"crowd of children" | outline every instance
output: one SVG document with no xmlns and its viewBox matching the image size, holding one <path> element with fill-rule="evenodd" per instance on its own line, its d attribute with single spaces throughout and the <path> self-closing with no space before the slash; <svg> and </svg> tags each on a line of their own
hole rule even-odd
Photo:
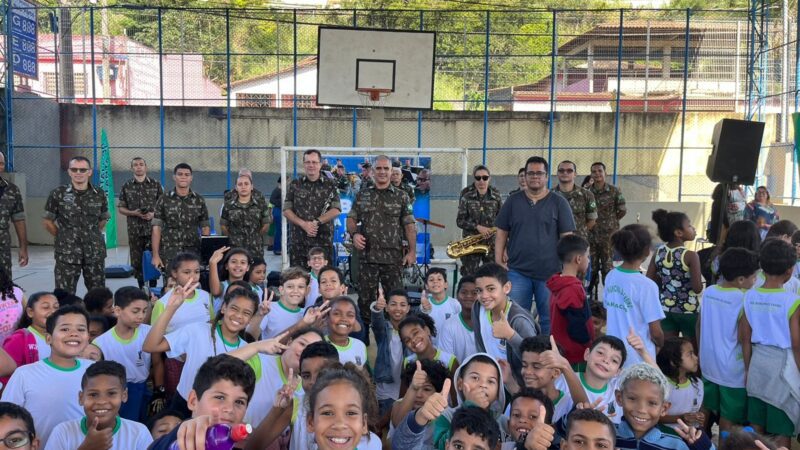
<svg viewBox="0 0 800 450">
<path fill-rule="evenodd" d="M 241 249 L 222 248 L 211 256 L 208 291 L 201 288 L 199 256 L 185 252 L 173 258 L 163 296 L 154 299 L 137 287 L 91 290 L 84 299 L 39 291 L 26 299 L 14 284 L 2 287 L 14 325 L 3 328 L 0 356 L 0 448 L 59 449 L 204 449 L 206 431 L 215 424 L 251 423 L 253 432 L 239 446 L 248 449 L 315 449 L 532 450 L 603 448 L 635 449 L 711 449 L 772 449 L 789 446 L 800 429 L 800 232 L 788 220 L 774 224 L 762 243 L 756 230 L 743 222 L 732 223 L 722 246 L 705 261 L 685 246 L 697 236 L 687 215 L 658 209 L 652 214 L 662 243 L 654 247 L 649 229 L 639 224 L 625 226 L 610 238 L 621 263 L 605 277 L 602 303 L 590 303 L 581 282 L 590 262 L 588 242 L 576 235 L 563 236 L 557 248 L 563 269 L 549 280 L 552 335 L 541 335 L 534 316 L 509 298 L 511 287 L 506 269 L 491 262 L 459 280 L 451 298 L 446 270 L 430 268 L 418 307 L 405 290 L 378 291 L 366 327 L 356 301 L 348 295 L 341 270 L 329 265 L 322 248 L 309 251 L 308 270 L 293 267 L 282 272 L 277 292 L 266 287 L 267 263 Z"/>
</svg>

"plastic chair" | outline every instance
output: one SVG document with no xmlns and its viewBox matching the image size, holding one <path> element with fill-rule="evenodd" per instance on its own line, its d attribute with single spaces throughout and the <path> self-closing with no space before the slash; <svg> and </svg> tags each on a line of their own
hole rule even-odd
<svg viewBox="0 0 800 450">
<path fill-rule="evenodd" d="M 161 273 L 157 267 L 152 264 L 152 252 L 149 250 L 145 250 L 143 253 L 142 264 L 142 268 L 143 280 L 146 284 L 150 281 L 157 280 L 161 277 Z"/>
</svg>

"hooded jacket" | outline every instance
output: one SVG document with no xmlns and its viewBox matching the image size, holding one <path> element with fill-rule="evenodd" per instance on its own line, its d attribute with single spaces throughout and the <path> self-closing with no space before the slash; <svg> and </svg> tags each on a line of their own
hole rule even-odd
<svg viewBox="0 0 800 450">
<path fill-rule="evenodd" d="M 538 335 L 540 331 L 538 324 L 536 323 L 530 313 L 516 303 L 509 299 L 510 306 L 507 316 L 507 320 L 515 332 L 514 337 L 508 341 L 507 359 L 512 368 L 512 372 L 517 378 L 518 383 L 522 384 L 519 376 L 522 367 L 520 346 L 524 338 Z M 486 347 L 482 335 L 482 330 L 481 321 L 488 320 L 487 315 L 484 311 L 480 302 L 476 301 L 473 305 L 473 310 L 472 314 L 476 348 L 478 352 L 486 352 Z"/>
<path fill-rule="evenodd" d="M 591 312 L 581 280 L 573 276 L 563 276 L 558 272 L 547 281 L 546 286 L 551 291 L 550 306 L 551 332 L 556 341 L 563 349 L 567 360 L 572 364 L 583 362 L 585 350 L 589 348 L 594 336 L 594 329 L 591 319 Z"/>
</svg>

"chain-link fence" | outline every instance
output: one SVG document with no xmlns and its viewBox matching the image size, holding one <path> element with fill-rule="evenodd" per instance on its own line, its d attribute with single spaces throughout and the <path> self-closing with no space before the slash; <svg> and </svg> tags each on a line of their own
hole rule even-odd
<svg viewBox="0 0 800 450">
<path fill-rule="evenodd" d="M 746 11 L 636 10 L 549 10 L 499 11 L 188 9 L 117 6 L 113 7 L 38 8 L 38 78 L 15 77 L 6 101 L 9 161 L 15 171 L 41 176 L 43 160 L 55 163 L 29 194 L 43 196 L 65 176 L 58 168 L 67 155 L 84 154 L 97 161 L 101 129 L 107 131 L 115 168 L 123 177 L 133 156 L 143 156 L 164 181 L 169 181 L 171 166 L 188 160 L 202 176 L 195 176 L 197 191 L 213 196 L 232 186 L 231 174 L 243 166 L 254 170 L 257 186 L 270 191 L 279 172 L 277 150 L 281 146 L 369 146 L 374 132 L 369 110 L 358 108 L 320 108 L 315 103 L 317 31 L 321 24 L 387 29 L 437 31 L 433 111 L 386 111 L 382 140 L 386 147 L 469 147 L 471 163 L 487 162 L 502 192 L 516 188 L 516 173 L 528 156 L 541 155 L 553 162 L 574 160 L 582 177 L 594 161 L 604 161 L 612 178 L 632 201 L 708 200 L 713 186 L 704 174 L 714 124 L 722 118 L 752 116 L 767 123 L 758 182 L 771 188 L 773 200 L 789 202 L 797 197 L 789 113 L 797 110 L 797 22 L 794 16 L 785 18 Z M 457 166 L 433 171 L 442 178 L 435 195 L 455 199 L 460 189 Z"/>
</svg>

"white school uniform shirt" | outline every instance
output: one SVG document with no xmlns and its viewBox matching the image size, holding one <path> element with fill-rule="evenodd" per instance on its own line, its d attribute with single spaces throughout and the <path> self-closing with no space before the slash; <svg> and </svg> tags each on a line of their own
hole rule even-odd
<svg viewBox="0 0 800 450">
<path fill-rule="evenodd" d="M 392 327 L 389 345 L 392 358 L 392 366 L 391 371 L 394 382 L 390 383 L 376 383 L 376 395 L 378 400 L 393 399 L 399 398 L 403 365 L 403 346 L 398 332 Z"/>
<path fill-rule="evenodd" d="M 710 381 L 721 386 L 732 388 L 745 388 L 745 369 L 742 348 L 738 340 L 738 325 L 743 309 L 745 292 L 737 288 L 724 288 L 718 285 L 711 285 L 703 291 L 700 312 L 700 340 L 699 345 L 700 365 L 703 376 Z"/>
<path fill-rule="evenodd" d="M 744 312 L 752 329 L 751 342 L 755 344 L 774 346 L 783 349 L 788 349 L 792 347 L 789 323 L 789 319 L 800 306 L 800 297 L 795 293 L 781 289 L 753 288 L 745 293 Z"/>
<path fill-rule="evenodd" d="M 153 441 L 152 437 L 146 426 L 137 422 L 117 417 L 117 423 L 114 429 L 111 450 L 146 450 Z M 86 416 L 80 419 L 60 423 L 54 430 L 44 450 L 73 450 L 78 448 L 83 442 L 88 432 Z"/>
<path fill-rule="evenodd" d="M 46 338 L 36 330 L 32 325 L 26 328 L 31 333 L 32 333 L 36 342 L 39 360 L 42 360 L 49 357 L 51 353 L 51 349 L 50 345 L 46 342 Z"/>
<path fill-rule="evenodd" d="M 174 314 L 166 328 L 166 332 L 169 333 L 190 324 L 197 323 L 206 323 L 213 319 L 212 314 L 212 307 L 210 294 L 202 289 L 195 289 L 194 295 L 190 298 L 185 299 L 183 303 Z M 169 290 L 154 304 L 151 319 L 151 325 L 155 324 L 158 319 L 166 308 L 167 302 L 173 290 Z"/>
<path fill-rule="evenodd" d="M 316 275 L 312 272 L 309 272 L 310 278 L 308 295 L 306 296 L 305 305 L 313 305 L 319 296 L 320 296 L 319 289 L 318 275 Z"/>
<path fill-rule="evenodd" d="M 434 356 L 433 360 L 440 362 L 446 368 L 450 371 L 454 371 L 457 367 L 456 365 L 457 361 L 455 356 L 450 353 L 437 348 Z M 414 365 L 417 359 L 417 354 L 412 354 L 404 359 L 404 367 L 407 367 L 409 365 Z"/>
<path fill-rule="evenodd" d="M 134 334 L 131 338 L 126 340 L 119 337 L 114 328 L 95 338 L 93 343 L 101 349 L 104 360 L 116 361 L 124 366 L 126 370 L 127 383 L 142 383 L 146 381 L 149 376 L 151 364 L 151 354 L 143 351 L 143 343 L 151 327 L 145 324 L 142 324 L 134 330 Z"/>
<path fill-rule="evenodd" d="M 783 285 L 785 290 L 792 293 L 800 295 L 800 279 L 792 277 Z M 763 286 L 766 280 L 765 276 L 762 270 L 759 269 L 757 272 L 756 280 L 752 288 L 758 288 Z"/>
<path fill-rule="evenodd" d="M 464 361 L 468 357 L 478 352 L 477 351 L 475 341 L 475 337 L 473 329 L 467 325 L 462 316 L 463 311 L 447 319 L 442 327 L 438 332 L 438 347 L 444 351 L 451 353 L 460 361 Z"/>
<path fill-rule="evenodd" d="M 367 349 L 364 343 L 357 339 L 348 336 L 348 344 L 344 346 L 340 346 L 332 342 L 329 338 L 329 336 L 325 336 L 325 340 L 333 345 L 337 350 L 339 354 L 340 363 L 343 364 L 351 362 L 360 367 L 363 367 L 367 362 Z"/>
<path fill-rule="evenodd" d="M 800 261 L 797 261 L 794 267 L 793 273 L 793 277 L 799 280 L 800 280 Z"/>
<path fill-rule="evenodd" d="M 702 380 L 699 378 L 693 381 L 688 379 L 685 383 L 677 384 L 670 380 L 670 386 L 669 401 L 671 405 L 666 415 L 680 415 L 688 413 L 695 413 L 699 411 L 702 405 L 704 397 L 704 386 Z M 670 428 L 677 429 L 677 424 L 667 424 Z"/>
<path fill-rule="evenodd" d="M 433 320 L 437 330 L 440 330 L 444 325 L 445 321 L 454 316 L 458 315 L 461 311 L 461 305 L 456 299 L 448 296 L 442 301 L 437 303 L 433 297 L 429 295 L 429 299 L 431 304 L 431 308 L 430 312 L 422 311 L 430 316 Z M 434 344 L 438 344 L 438 339 L 434 336 Z"/>
<path fill-rule="evenodd" d="M 261 336 L 261 340 L 269 339 L 281 333 L 281 332 L 294 325 L 303 318 L 304 310 L 302 307 L 291 308 L 278 301 L 274 301 L 271 306 L 270 311 L 262 320 L 260 326 L 262 331 Z"/>
<path fill-rule="evenodd" d="M 272 407 L 274 400 L 276 394 L 288 381 L 284 373 L 280 355 L 268 355 L 258 354 L 246 362 L 254 369 L 256 380 L 253 396 L 249 403 L 245 416 L 245 422 L 251 424 L 255 429 L 267 415 Z M 295 402 L 302 397 L 302 387 L 299 383 L 295 393 Z"/>
<path fill-rule="evenodd" d="M 210 323 L 192 323 L 164 336 L 171 348 L 166 353 L 166 357 L 174 358 L 186 353 L 186 359 L 176 391 L 187 401 L 195 377 L 200 367 L 210 357 L 227 353 L 245 345 L 245 341 L 239 337 L 237 342 L 227 343 L 223 338 L 218 325 L 214 331 L 215 337 L 212 342 Z"/>
<path fill-rule="evenodd" d="M 78 395 L 81 390 L 81 381 L 86 369 L 94 362 L 90 360 L 77 359 L 74 368 L 66 369 L 53 365 L 48 358 L 17 368 L 9 380 L 2 394 L 2 401 L 12 402 L 25 408 L 32 414 L 37 435 L 45 446 L 53 429 L 62 422 L 81 418 L 84 414 L 83 408 L 78 404 Z"/>
<path fill-rule="evenodd" d="M 602 410 L 614 424 L 620 424 L 623 413 L 622 408 L 616 401 L 616 390 L 618 389 L 619 377 L 615 377 L 610 380 L 603 389 L 594 389 L 586 383 L 583 371 L 578 376 L 590 403 L 592 403 L 599 398 L 601 399 L 600 406 L 606 406 Z"/>
<path fill-rule="evenodd" d="M 626 344 L 627 356 L 623 368 L 643 361 L 636 351 L 628 343 L 626 339 L 632 326 L 637 335 L 643 340 L 646 350 L 654 360 L 656 356 L 655 347 L 649 332 L 649 323 L 666 318 L 661 306 L 658 287 L 655 282 L 638 272 L 624 269 L 618 267 L 608 273 L 605 283 L 603 303 L 607 311 L 607 334 L 619 338 Z"/>
<path fill-rule="evenodd" d="M 307 430 L 306 421 L 307 409 L 302 395 L 299 401 L 295 398 L 292 420 L 292 433 L 289 445 L 289 450 L 317 450 L 318 446 L 315 440 L 315 434 Z M 366 436 L 362 436 L 356 448 L 359 450 L 382 450 L 382 443 L 380 437 L 370 431 L 368 440 Z"/>
<path fill-rule="evenodd" d="M 492 356 L 495 360 L 508 360 L 507 351 L 507 341 L 495 338 L 493 335 L 491 311 L 486 310 L 479 303 L 477 313 L 480 318 L 479 322 L 481 327 L 481 336 L 487 353 Z M 511 305 L 511 302 L 509 299 L 504 314 L 507 318 Z M 473 318 L 473 325 L 477 319 Z"/>
</svg>

